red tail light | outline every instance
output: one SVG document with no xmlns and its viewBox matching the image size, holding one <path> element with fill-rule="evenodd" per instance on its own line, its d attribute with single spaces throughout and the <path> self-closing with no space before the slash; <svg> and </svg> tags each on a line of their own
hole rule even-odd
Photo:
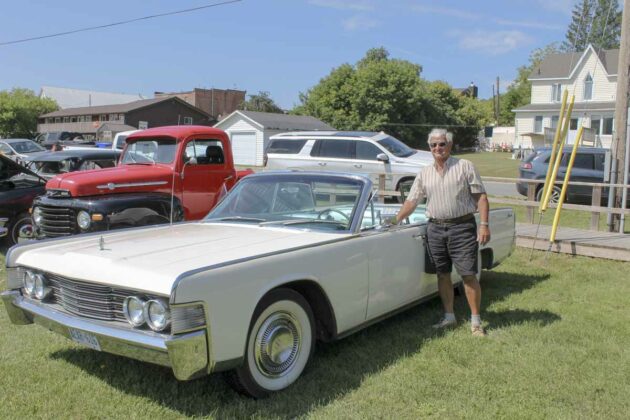
<svg viewBox="0 0 630 420">
<path fill-rule="evenodd" d="M 530 163 L 523 163 L 522 165 L 521 163 L 521 168 L 524 169 L 532 169 L 532 164 Z"/>
</svg>

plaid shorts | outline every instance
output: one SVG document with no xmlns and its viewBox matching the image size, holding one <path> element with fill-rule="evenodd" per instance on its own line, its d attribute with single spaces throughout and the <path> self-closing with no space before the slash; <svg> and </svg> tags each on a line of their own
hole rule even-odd
<svg viewBox="0 0 630 420">
<path fill-rule="evenodd" d="M 433 261 L 436 268 L 437 273 L 451 273 L 453 264 L 460 276 L 474 275 L 478 275 L 478 257 L 479 245 L 477 241 L 477 226 L 474 218 L 469 221 L 453 224 L 440 224 L 429 222 L 427 229 L 427 243 L 429 250 L 429 254 Z"/>
</svg>

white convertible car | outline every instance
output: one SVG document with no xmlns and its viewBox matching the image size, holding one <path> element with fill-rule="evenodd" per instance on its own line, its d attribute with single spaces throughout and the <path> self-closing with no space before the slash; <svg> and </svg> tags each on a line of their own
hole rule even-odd
<svg viewBox="0 0 630 420">
<path fill-rule="evenodd" d="M 400 206 L 379 204 L 369 179 L 354 175 L 297 172 L 275 173 L 266 172 L 244 178 L 203 221 L 91 234 L 24 244 L 11 248 L 6 256 L 9 289 L 1 295 L 13 324 L 38 324 L 94 349 L 171 367 L 177 379 L 186 380 L 214 372 L 227 371 L 230 382 L 238 390 L 258 398 L 287 387 L 300 376 L 313 352 L 316 340 L 329 341 L 341 338 L 438 293 L 436 279 L 425 256 L 426 217 L 421 207 L 403 224 L 395 226 L 382 225 L 383 217 L 395 214 Z M 490 269 L 509 255 L 514 247 L 514 215 L 511 209 L 493 209 L 490 214 L 492 241 L 480 249 L 479 266 Z"/>
</svg>

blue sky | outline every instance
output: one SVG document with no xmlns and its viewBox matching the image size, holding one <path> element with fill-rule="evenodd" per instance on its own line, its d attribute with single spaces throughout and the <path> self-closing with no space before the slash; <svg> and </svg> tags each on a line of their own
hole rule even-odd
<svg viewBox="0 0 630 420">
<path fill-rule="evenodd" d="M 503 89 L 516 75 L 516 67 L 526 63 L 531 50 L 564 39 L 574 0 L 464 0 L 458 1 L 388 0 L 243 0 L 236 3 L 104 29 L 10 45 L 0 46 L 0 88 L 25 87 L 37 91 L 44 85 L 126 93 L 140 93 L 151 98 L 154 91 L 185 91 L 195 87 L 238 88 L 248 92 L 269 91 L 273 99 L 284 108 L 290 108 L 299 103 L 299 93 L 307 91 L 334 68 L 344 63 L 356 63 L 369 48 L 382 46 L 389 50 L 391 56 L 423 65 L 423 77 L 430 80 L 443 80 L 457 87 L 465 87 L 472 81 L 478 84 L 481 98 L 491 96 L 495 77 L 500 76 Z M 107 2 L 24 0 L 3 3 L 0 43 L 210 4 L 212 0 L 147 1 L 111 0 Z"/>
</svg>

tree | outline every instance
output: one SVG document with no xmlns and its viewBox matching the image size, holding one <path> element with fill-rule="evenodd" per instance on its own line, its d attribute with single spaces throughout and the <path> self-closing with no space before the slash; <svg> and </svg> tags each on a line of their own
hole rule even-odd
<svg viewBox="0 0 630 420">
<path fill-rule="evenodd" d="M 621 21 L 622 13 L 619 9 L 619 5 L 618 0 L 583 0 L 574 6 L 572 14 L 572 20 L 568 27 L 565 40 L 562 44 L 562 50 L 566 52 L 583 52 L 590 43 L 597 49 L 610 49 L 619 48 L 619 43 L 621 31 Z"/>
<path fill-rule="evenodd" d="M 243 101 L 238 107 L 239 110 L 244 110 L 264 112 L 277 113 L 284 113 L 284 111 L 278 106 L 275 103 L 271 98 L 269 92 L 263 91 L 259 91 L 259 94 L 249 95 L 249 100 Z"/>
<path fill-rule="evenodd" d="M 37 120 L 40 115 L 48 113 L 57 110 L 58 106 L 54 100 L 47 98 L 40 98 L 32 91 L 28 89 L 15 88 L 10 91 L 0 91 L 0 137 L 16 137 L 33 138 L 37 130 Z"/>
</svg>

